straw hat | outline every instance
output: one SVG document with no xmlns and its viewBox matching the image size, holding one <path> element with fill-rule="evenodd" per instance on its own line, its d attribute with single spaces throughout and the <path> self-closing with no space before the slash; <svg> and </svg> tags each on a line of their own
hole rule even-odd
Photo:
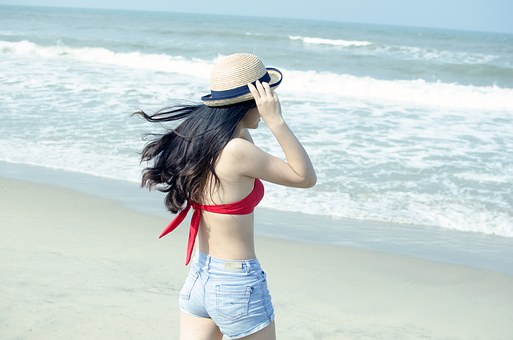
<svg viewBox="0 0 513 340">
<path fill-rule="evenodd" d="M 274 89 L 279 85 L 282 80 L 282 73 L 278 70 L 274 68 L 266 68 L 260 59 L 256 56 L 252 54 L 242 53 L 238 53 L 227 56 L 214 65 L 210 78 L 210 85 L 211 93 L 202 97 L 201 98 L 205 105 L 213 107 L 233 104 L 251 100 L 253 97 L 247 85 L 249 83 L 254 83 L 258 80 L 269 83 L 270 87 Z"/>
</svg>

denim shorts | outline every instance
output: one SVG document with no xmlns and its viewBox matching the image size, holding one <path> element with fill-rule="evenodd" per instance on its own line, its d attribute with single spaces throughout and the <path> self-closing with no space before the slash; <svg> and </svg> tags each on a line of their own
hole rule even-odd
<svg viewBox="0 0 513 340">
<path fill-rule="evenodd" d="M 274 310 L 267 285 L 266 277 L 257 259 L 232 261 L 215 258 L 198 251 L 191 263 L 191 268 L 183 287 L 180 292 L 179 302 L 181 311 L 194 316 L 212 319 L 224 335 L 230 338 L 235 339 L 250 335 L 268 326 L 274 319 Z"/>
</svg>

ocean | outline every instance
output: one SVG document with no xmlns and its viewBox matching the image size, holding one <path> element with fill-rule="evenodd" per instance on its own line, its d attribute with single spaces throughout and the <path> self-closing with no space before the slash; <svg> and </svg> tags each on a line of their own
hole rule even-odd
<svg viewBox="0 0 513 340">
<path fill-rule="evenodd" d="M 165 106 L 186 100 L 198 101 L 208 90 L 208 73 L 216 60 L 231 53 L 246 52 L 257 54 L 266 65 L 282 70 L 284 79 L 278 91 L 286 120 L 310 154 L 318 175 L 318 184 L 311 190 L 290 189 L 266 183 L 266 196 L 260 206 L 274 213 L 297 214 L 331 220 L 330 226 L 318 225 L 307 232 L 320 242 L 344 244 L 353 231 L 336 225 L 374 225 L 373 238 L 387 239 L 387 234 L 410 233 L 413 240 L 427 231 L 450 238 L 486 240 L 492 253 L 499 249 L 511 249 L 513 244 L 513 34 L 489 33 L 334 22 L 155 12 L 8 6 L 0 6 L 0 166 L 27 165 L 94 176 L 136 186 L 140 179 L 139 153 L 145 143 L 141 138 L 145 133 L 163 130 L 129 115 L 138 109 L 153 112 Z M 281 149 L 263 123 L 253 134 L 255 141 L 263 150 L 282 156 Z"/>
</svg>

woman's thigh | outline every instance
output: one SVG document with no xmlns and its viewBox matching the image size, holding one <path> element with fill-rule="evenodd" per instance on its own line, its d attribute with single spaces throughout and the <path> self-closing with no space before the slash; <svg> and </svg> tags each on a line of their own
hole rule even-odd
<svg viewBox="0 0 513 340">
<path fill-rule="evenodd" d="M 261 330 L 246 337 L 239 339 L 242 340 L 274 340 L 276 339 L 275 326 L 275 322 L 273 321 L 270 325 Z"/>
<path fill-rule="evenodd" d="M 183 312 L 180 313 L 180 340 L 221 340 L 223 335 L 222 334 L 217 326 L 211 319 L 207 318 L 196 317 Z"/>
</svg>

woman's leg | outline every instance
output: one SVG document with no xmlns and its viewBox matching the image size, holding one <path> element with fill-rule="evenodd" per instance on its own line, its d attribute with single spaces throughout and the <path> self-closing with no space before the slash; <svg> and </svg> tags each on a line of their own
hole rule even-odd
<svg viewBox="0 0 513 340">
<path fill-rule="evenodd" d="M 246 337 L 241 338 L 240 340 L 275 340 L 276 338 L 275 327 L 275 323 L 273 320 L 272 323 L 268 326 L 257 332 L 250 335 Z"/>
<path fill-rule="evenodd" d="M 187 314 L 183 312 L 180 312 L 180 340 L 221 340 L 223 336 L 218 327 L 211 319 L 207 318 L 197 317 Z"/>
</svg>

